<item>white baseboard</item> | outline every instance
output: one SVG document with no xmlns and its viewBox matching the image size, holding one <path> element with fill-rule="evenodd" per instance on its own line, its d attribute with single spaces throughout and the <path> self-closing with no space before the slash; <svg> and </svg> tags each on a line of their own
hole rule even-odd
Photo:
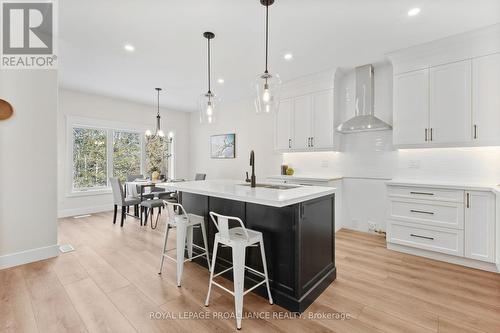
<svg viewBox="0 0 500 333">
<path fill-rule="evenodd" d="M 0 269 L 3 269 L 11 267 L 29 263 L 46 259 L 58 256 L 59 252 L 59 245 L 55 244 L 50 246 L 38 248 L 0 256 Z"/>
<path fill-rule="evenodd" d="M 81 215 L 88 214 L 103 212 L 110 211 L 113 209 L 113 206 L 109 204 L 105 204 L 107 205 L 103 205 L 86 207 L 71 209 L 59 210 L 58 213 L 58 218 L 68 217 Z"/>
<path fill-rule="evenodd" d="M 482 270 L 499 273 L 499 267 L 495 264 L 471 259 L 462 257 L 458 257 L 451 255 L 420 249 L 392 243 L 387 243 L 387 249 L 405 253 L 418 256 L 424 257 L 436 260 L 469 267 Z"/>
</svg>

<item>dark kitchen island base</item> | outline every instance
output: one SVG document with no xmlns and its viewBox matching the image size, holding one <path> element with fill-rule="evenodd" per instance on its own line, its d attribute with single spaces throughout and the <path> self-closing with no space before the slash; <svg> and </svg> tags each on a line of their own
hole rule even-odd
<svg viewBox="0 0 500 333">
<path fill-rule="evenodd" d="M 334 213 L 334 193 L 319 198 L 284 207 L 275 207 L 196 194 L 181 192 L 178 198 L 188 212 L 205 217 L 210 254 L 213 250 L 214 236 L 217 230 L 208 214 L 211 210 L 220 214 L 239 217 L 244 221 L 246 227 L 263 233 L 264 242 L 272 295 L 275 303 L 292 312 L 302 312 L 336 279 L 334 232 L 335 228 Z M 221 271 L 231 266 L 231 248 L 219 247 L 215 272 Z M 258 247 L 248 247 L 246 254 L 246 265 L 262 272 L 262 264 Z M 249 271 L 245 271 L 245 287 L 249 288 L 262 279 Z M 201 232 L 196 230 L 193 237 L 194 243 L 203 246 Z M 266 289 L 262 286 L 254 291 L 267 298 Z M 207 267 L 206 260 L 201 257 L 193 261 Z M 230 271 L 223 276 L 233 279 Z"/>
</svg>

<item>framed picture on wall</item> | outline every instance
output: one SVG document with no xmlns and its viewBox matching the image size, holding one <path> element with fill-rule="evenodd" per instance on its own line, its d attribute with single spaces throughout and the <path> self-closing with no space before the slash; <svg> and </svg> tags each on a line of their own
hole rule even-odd
<svg viewBox="0 0 500 333">
<path fill-rule="evenodd" d="M 230 134 L 214 135 L 210 137 L 210 152 L 211 158 L 216 159 L 231 159 L 235 158 L 235 133 Z"/>
</svg>

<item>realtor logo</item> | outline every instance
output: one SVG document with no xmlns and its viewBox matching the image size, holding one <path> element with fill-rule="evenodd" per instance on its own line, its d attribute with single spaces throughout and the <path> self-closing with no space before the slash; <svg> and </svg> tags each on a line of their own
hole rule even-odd
<svg viewBox="0 0 500 333">
<path fill-rule="evenodd" d="M 25 69 L 40 69 L 55 68 L 55 63 L 57 58 L 54 54 L 54 3 L 49 1 L 39 2 L 35 1 L 29 2 L 22 2 L 6 1 L 2 2 L 2 51 L 1 66 L 4 70 L 6 68 Z"/>
</svg>

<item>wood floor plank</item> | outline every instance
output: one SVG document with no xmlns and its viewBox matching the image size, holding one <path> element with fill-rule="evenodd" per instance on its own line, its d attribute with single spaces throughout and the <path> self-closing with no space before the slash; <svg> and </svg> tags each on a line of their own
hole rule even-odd
<svg viewBox="0 0 500 333">
<path fill-rule="evenodd" d="M 66 285 L 65 288 L 71 300 L 86 326 L 89 332 L 118 332 L 122 333 L 133 332 L 137 332 L 134 328 L 115 306 L 111 301 L 92 279 L 88 278 Z"/>
<path fill-rule="evenodd" d="M 123 315 L 130 321 L 137 331 L 142 332 L 151 332 L 155 333 L 168 332 L 188 332 L 176 321 L 169 321 L 157 319 L 157 313 L 162 311 L 160 307 L 155 304 L 152 300 L 147 297 L 138 289 L 134 285 L 130 285 L 113 291 L 107 295 Z"/>
<path fill-rule="evenodd" d="M 28 288 L 36 319 L 38 328 L 40 332 L 87 332 L 86 327 L 75 310 L 62 284 L 53 270 L 54 259 L 42 261 L 22 266 L 24 277 Z"/>
<path fill-rule="evenodd" d="M 55 262 L 53 268 L 57 276 L 63 285 L 75 282 L 90 277 L 85 269 L 80 263 L 75 252 L 69 252 L 71 253 L 62 254 L 54 260 Z"/>
<path fill-rule="evenodd" d="M 35 315 L 34 314 L 28 289 L 25 282 L 22 272 L 22 268 L 18 267 L 12 269 L 0 270 L 0 332 L 10 333 L 21 332 L 38 332 Z"/>
<path fill-rule="evenodd" d="M 129 281 L 115 270 L 115 269 L 92 249 L 87 246 L 80 248 L 76 253 L 79 263 L 84 267 L 88 274 L 97 284 L 103 291 L 108 292 L 129 285 Z"/>
</svg>

